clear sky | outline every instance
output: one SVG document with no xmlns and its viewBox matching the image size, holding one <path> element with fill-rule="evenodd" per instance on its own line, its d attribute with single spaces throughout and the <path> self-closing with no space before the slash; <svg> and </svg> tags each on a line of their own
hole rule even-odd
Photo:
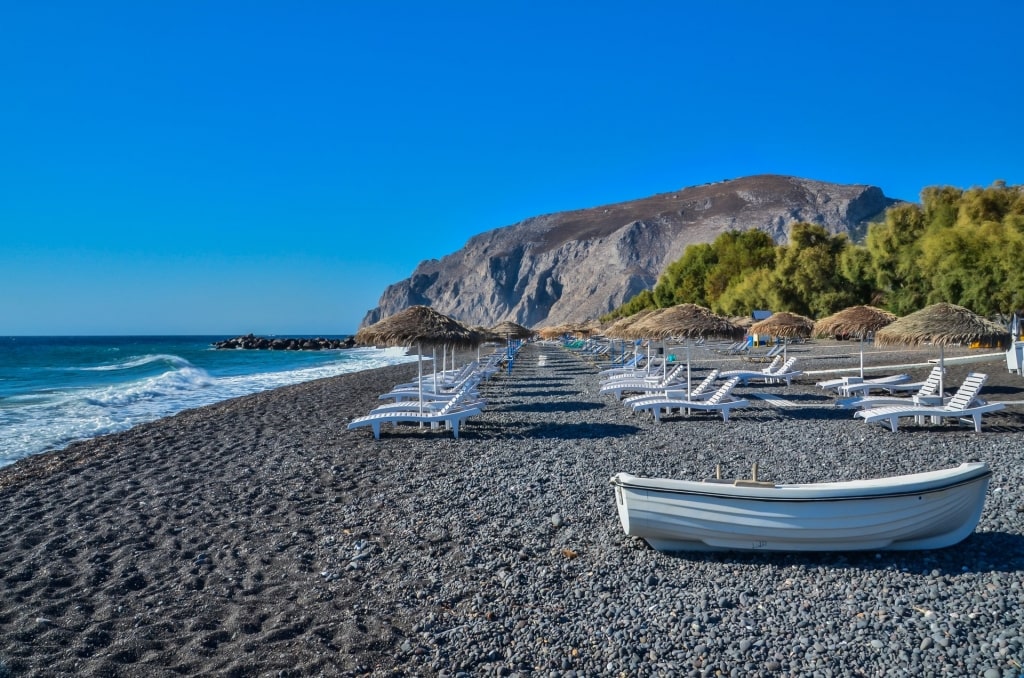
<svg viewBox="0 0 1024 678">
<path fill-rule="evenodd" d="M 455 252 L 473 235 L 536 215 L 627 200 L 712 181 L 766 172 L 880 187 L 891 197 L 915 200 L 925 185 L 986 186 L 998 179 L 1024 184 L 1024 51 L 1021 47 L 1024 2 L 863 1 L 853 2 L 605 2 L 600 0 L 519 2 L 343 0 L 290 2 L 169 0 L 11 1 L 0 2 L 0 334 L 352 333 L 387 285 L 409 276 L 419 261 Z"/>
</svg>

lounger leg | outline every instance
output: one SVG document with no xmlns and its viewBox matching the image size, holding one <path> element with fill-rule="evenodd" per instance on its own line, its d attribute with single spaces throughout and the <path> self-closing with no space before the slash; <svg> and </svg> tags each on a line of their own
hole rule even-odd
<svg viewBox="0 0 1024 678">
<path fill-rule="evenodd" d="M 723 408 L 722 410 L 722 414 L 724 422 L 728 422 L 729 420 L 729 408 Z"/>
<path fill-rule="evenodd" d="M 898 417 L 894 416 L 889 419 L 890 428 L 893 433 L 897 432 L 898 428 Z"/>
<path fill-rule="evenodd" d="M 459 438 L 459 427 L 460 419 L 455 419 L 451 421 L 451 426 L 455 440 Z"/>
<path fill-rule="evenodd" d="M 379 421 L 375 421 L 371 423 L 371 426 L 375 439 L 379 440 L 380 434 L 380 430 L 381 426 Z"/>
<path fill-rule="evenodd" d="M 980 433 L 981 431 L 981 422 L 982 414 L 976 414 L 971 416 L 973 417 L 975 428 L 975 432 Z"/>
</svg>

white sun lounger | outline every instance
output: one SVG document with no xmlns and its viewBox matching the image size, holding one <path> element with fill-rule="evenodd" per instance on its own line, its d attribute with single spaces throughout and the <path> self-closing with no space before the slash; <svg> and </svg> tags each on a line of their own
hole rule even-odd
<svg viewBox="0 0 1024 678">
<path fill-rule="evenodd" d="M 866 395 L 842 399 L 835 402 L 836 407 L 847 409 L 864 409 L 892 405 L 916 404 L 915 398 L 923 398 L 937 395 L 940 381 L 941 369 L 936 365 L 925 381 L 913 384 L 919 390 L 914 396 L 904 397 L 889 395 L 876 396 Z M 900 384 L 900 388 L 910 384 Z"/>
<path fill-rule="evenodd" d="M 850 376 L 817 382 L 815 385 L 825 390 L 835 390 L 842 395 L 849 395 L 845 388 L 852 385 L 869 385 L 874 388 L 886 388 L 893 385 L 909 382 L 910 378 L 908 374 L 899 374 L 867 379 L 854 376 Z"/>
<path fill-rule="evenodd" d="M 434 411 L 420 410 L 375 412 L 352 420 L 347 427 L 349 431 L 358 427 L 371 426 L 375 439 L 379 439 L 382 424 L 390 423 L 396 426 L 400 423 L 409 423 L 430 424 L 432 429 L 436 429 L 439 425 L 444 424 L 453 431 L 454 438 L 458 439 L 460 423 L 466 418 L 480 414 L 483 410 L 478 406 L 470 404 L 463 405 L 452 401 L 439 410 Z"/>
<path fill-rule="evenodd" d="M 934 423 L 944 418 L 969 419 L 973 421 L 975 432 L 980 432 L 982 416 L 986 413 L 1002 410 L 1006 406 L 1002 403 L 992 403 L 972 406 L 988 376 L 980 373 L 970 373 L 948 404 L 943 406 L 903 405 L 888 406 L 856 411 L 855 416 L 864 419 L 866 423 L 887 423 L 893 432 L 897 432 L 899 418 L 913 416 L 923 423 L 924 417 L 930 417 Z"/>
<path fill-rule="evenodd" d="M 706 377 L 688 394 L 685 389 L 680 390 L 670 388 L 656 394 L 641 394 L 629 397 L 622 401 L 624 406 L 633 407 L 648 401 L 655 401 L 667 399 L 694 400 L 704 400 L 711 397 L 715 392 L 710 388 L 718 378 L 719 371 L 717 368 L 710 371 Z"/>
<path fill-rule="evenodd" d="M 686 365 L 678 364 L 664 376 L 658 376 L 656 380 L 652 378 L 638 379 L 620 379 L 610 380 L 600 387 L 600 394 L 613 393 L 618 400 L 624 391 L 637 392 L 651 392 L 662 391 L 672 385 L 680 383 L 680 376 Z"/>
<path fill-rule="evenodd" d="M 776 360 L 768 367 L 758 370 L 734 370 L 724 371 L 719 374 L 719 379 L 728 379 L 737 376 L 743 384 L 747 384 L 750 380 L 762 379 L 767 383 L 785 380 L 789 385 L 794 377 L 801 375 L 803 371 L 796 371 L 791 369 L 798 358 L 792 356 L 784 363 L 776 367 Z M 781 356 L 776 357 L 781 361 Z"/>
<path fill-rule="evenodd" d="M 735 399 L 730 396 L 731 391 L 740 381 L 740 377 L 731 377 L 708 398 L 703 400 L 679 399 L 672 399 L 668 398 L 640 403 L 633 406 L 634 412 L 645 411 L 651 411 L 656 421 L 660 422 L 663 411 L 668 412 L 676 409 L 688 411 L 693 410 L 719 411 L 727 423 L 729 419 L 729 413 L 731 409 L 749 406 L 749 401 L 742 399 Z"/>
</svg>

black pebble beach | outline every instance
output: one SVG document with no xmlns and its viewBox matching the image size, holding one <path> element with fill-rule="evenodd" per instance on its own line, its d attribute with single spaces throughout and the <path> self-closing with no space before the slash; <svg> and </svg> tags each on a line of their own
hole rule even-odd
<svg viewBox="0 0 1024 678">
<path fill-rule="evenodd" d="M 511 375 L 499 374 L 480 389 L 489 402 L 483 414 L 466 421 L 458 441 L 445 431 L 385 427 L 378 442 L 366 428 L 347 432 L 344 424 L 378 404 L 377 395 L 416 375 L 414 363 L 297 385 L 220 403 L 28 459 L 0 470 L 0 676 L 739 676 L 973 676 L 1009 678 L 1024 671 L 1024 404 L 986 416 L 980 435 L 967 426 L 902 426 L 897 433 L 853 419 L 805 375 L 791 385 L 752 385 L 735 390 L 753 402 L 724 421 L 710 412 L 654 422 L 599 394 L 597 368 L 561 347 L 532 344 L 523 349 Z M 827 553 L 659 553 L 621 531 L 608 479 L 615 472 L 697 479 L 711 475 L 717 463 L 728 476 L 745 476 L 756 461 L 763 477 L 780 482 L 818 482 L 878 477 L 949 467 L 971 460 L 986 460 L 994 472 L 976 533 L 954 547 L 935 551 Z M 983 394 L 990 400 L 1024 401 L 1024 379 L 996 361 L 950 367 L 947 385 L 958 385 L 969 369 L 991 374 Z M 850 347 L 794 346 L 804 371 L 851 366 Z M 695 378 L 725 358 L 703 349 L 695 352 Z M 907 352 L 900 360 L 934 358 L 928 351 Z"/>
</svg>

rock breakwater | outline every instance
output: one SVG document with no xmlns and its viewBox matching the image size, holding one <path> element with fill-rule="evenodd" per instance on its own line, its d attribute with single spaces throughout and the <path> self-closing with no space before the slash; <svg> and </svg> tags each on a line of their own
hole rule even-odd
<svg viewBox="0 0 1024 678">
<path fill-rule="evenodd" d="M 216 342 L 211 345 L 218 349 L 284 350 L 325 350 L 353 348 L 357 343 L 350 337 L 343 339 L 330 339 L 321 337 L 313 338 L 297 338 L 259 337 L 252 334 L 248 334 Z"/>
</svg>

